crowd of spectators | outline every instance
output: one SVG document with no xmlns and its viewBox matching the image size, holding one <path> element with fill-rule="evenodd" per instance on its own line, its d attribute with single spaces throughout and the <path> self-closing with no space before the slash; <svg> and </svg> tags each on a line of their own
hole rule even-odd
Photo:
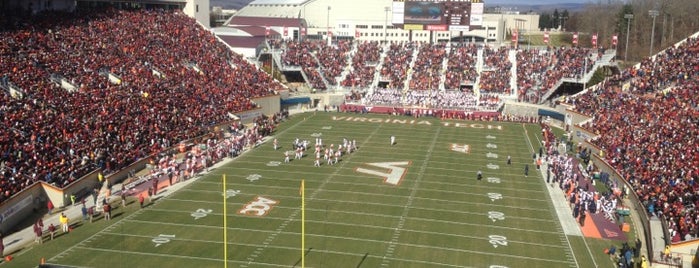
<svg viewBox="0 0 699 268">
<path fill-rule="evenodd" d="M 446 56 L 446 43 L 441 42 L 435 44 L 423 43 L 420 45 L 417 56 L 412 67 L 412 75 L 409 84 L 409 89 L 414 90 L 436 90 L 440 88 L 443 61 Z"/>
<path fill-rule="evenodd" d="M 323 90 L 327 89 L 327 85 L 334 86 L 338 84 L 337 81 L 347 64 L 348 55 L 353 45 L 351 41 L 340 41 L 334 45 L 328 45 L 324 42 L 313 40 L 307 40 L 300 42 L 290 40 L 285 42 L 281 42 L 270 43 L 275 47 L 279 46 L 283 50 L 282 55 L 282 65 L 289 66 L 300 67 L 308 79 L 307 83 L 313 88 Z"/>
<path fill-rule="evenodd" d="M 518 97 L 520 101 L 526 100 L 527 96 L 532 94 L 537 97 L 528 100 L 537 104 L 538 100 L 539 92 L 536 91 L 540 84 L 543 76 L 550 66 L 550 62 L 546 52 L 535 49 L 518 51 L 516 56 L 517 64 L 517 84 L 519 93 Z"/>
<path fill-rule="evenodd" d="M 577 110 L 594 118 L 592 122 L 582 126 L 600 136 L 591 143 L 600 148 L 606 161 L 615 168 L 630 185 L 650 214 L 665 217 L 673 242 L 697 238 L 699 231 L 699 214 L 696 209 L 699 204 L 699 168 L 699 139 L 699 86 L 699 39 L 690 37 L 686 42 L 644 60 L 636 67 L 631 67 L 600 84 L 596 88 L 569 100 Z"/>
<path fill-rule="evenodd" d="M 0 36 L 0 72 L 4 89 L 11 85 L 22 90 L 25 98 L 12 98 L 5 89 L 0 98 L 0 177 L 3 200 L 39 180 L 62 187 L 98 168 L 108 174 L 177 142 L 207 133 L 210 127 L 230 120 L 229 114 L 257 108 L 250 98 L 275 94 L 282 86 L 240 56 L 232 53 L 208 31 L 180 12 L 139 10 L 135 11 L 105 9 L 80 11 L 74 13 L 44 12 L 34 16 L 17 13 L 4 13 L 0 22 L 3 30 Z M 76 86 L 75 92 L 69 92 L 48 79 L 55 73 Z M 110 73 L 121 79 L 112 82 L 103 75 Z"/>
<path fill-rule="evenodd" d="M 502 106 L 502 101 L 498 95 L 494 94 L 481 94 L 480 97 L 475 95 L 472 91 L 458 91 L 448 90 L 444 91 L 436 90 L 408 90 L 404 92 L 398 89 L 382 89 L 375 89 L 372 93 L 361 98 L 361 104 L 368 105 L 379 105 L 427 108 L 437 108 L 454 109 L 468 111 L 491 111 L 496 110 Z M 356 92 L 346 98 L 355 98 L 359 96 Z"/>
<path fill-rule="evenodd" d="M 336 45 L 332 46 L 322 43 L 318 52 L 317 52 L 321 70 L 322 70 L 327 82 L 332 86 L 337 85 L 337 79 L 347 65 L 348 54 L 352 47 L 352 42 L 347 40 L 340 40 Z"/>
<path fill-rule="evenodd" d="M 404 83 L 409 75 L 408 72 L 411 63 L 413 59 L 413 53 L 418 43 L 412 42 L 396 42 L 390 44 L 390 49 L 386 52 L 380 72 L 380 79 L 383 81 L 388 81 L 388 88 L 400 89 L 404 88 Z"/>
<path fill-rule="evenodd" d="M 357 87 L 362 88 L 366 88 L 372 84 L 376 70 L 376 66 L 379 62 L 380 56 L 382 52 L 382 48 L 378 42 L 362 42 L 357 45 L 357 49 L 352 57 L 352 68 L 341 83 L 342 86 L 355 88 Z"/>
<path fill-rule="evenodd" d="M 551 67 L 547 70 L 545 72 L 541 80 L 538 95 L 543 95 L 551 90 L 555 90 L 554 86 L 562 79 L 565 78 L 580 79 L 585 71 L 590 72 L 594 64 L 602 55 L 604 51 L 598 50 L 595 54 L 595 50 L 589 48 L 577 47 L 562 47 L 547 51 L 548 62 Z"/>
<path fill-rule="evenodd" d="M 481 92 L 490 93 L 510 94 L 511 90 L 510 82 L 512 63 L 509 59 L 509 49 L 504 47 L 497 49 L 498 50 L 486 46 L 483 50 L 484 70 L 480 73 L 479 88 Z"/>
<path fill-rule="evenodd" d="M 463 44 L 459 43 L 457 44 L 453 44 L 447 58 L 447 69 L 445 73 L 445 82 L 444 80 L 445 89 L 450 90 L 459 90 L 463 84 L 468 84 L 473 85 L 478 77 L 475 64 L 476 63 L 478 47 L 472 43 Z"/>
</svg>

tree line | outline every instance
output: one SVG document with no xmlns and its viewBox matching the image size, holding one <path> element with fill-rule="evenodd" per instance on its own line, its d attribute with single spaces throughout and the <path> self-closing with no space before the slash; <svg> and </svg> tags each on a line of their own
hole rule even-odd
<svg viewBox="0 0 699 268">
<path fill-rule="evenodd" d="M 589 36 L 596 33 L 598 37 L 598 45 L 607 48 L 611 47 L 612 37 L 615 33 L 618 37 L 617 50 L 621 60 L 627 52 L 629 61 L 638 61 L 650 55 L 651 37 L 654 39 L 652 55 L 699 31 L 699 5 L 696 0 L 636 0 L 630 1 L 604 0 L 598 0 L 597 3 L 590 3 L 581 11 L 572 12 L 555 10 L 549 13 L 545 12 L 541 14 L 539 26 L 542 29 L 560 29 L 570 32 L 579 32 L 582 40 L 589 40 Z M 628 51 L 625 51 L 628 31 Z M 655 15 L 655 28 L 653 25 L 653 15 Z M 630 18 L 629 14 L 634 16 Z"/>
</svg>

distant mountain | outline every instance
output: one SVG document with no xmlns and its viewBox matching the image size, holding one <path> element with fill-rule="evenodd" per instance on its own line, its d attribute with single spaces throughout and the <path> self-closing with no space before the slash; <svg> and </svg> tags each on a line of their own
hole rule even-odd
<svg viewBox="0 0 699 268">
<path fill-rule="evenodd" d="M 526 1 L 516 0 L 485 0 L 486 4 L 486 8 L 490 8 L 496 6 L 516 7 L 518 11 L 525 12 L 530 10 L 537 12 L 551 11 L 555 9 L 563 10 L 565 9 L 569 11 L 569 12 L 578 11 L 584 8 L 586 4 L 591 3 L 591 0 L 530 0 Z M 234 9 L 239 10 L 254 0 L 210 0 L 210 5 L 223 7 L 225 9 Z"/>
</svg>

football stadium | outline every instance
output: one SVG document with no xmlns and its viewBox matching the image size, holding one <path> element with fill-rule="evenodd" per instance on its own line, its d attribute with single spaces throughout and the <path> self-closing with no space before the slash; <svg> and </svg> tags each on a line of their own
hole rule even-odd
<svg viewBox="0 0 699 268">
<path fill-rule="evenodd" d="M 550 28 L 539 27 L 552 17 L 491 5 L 480 0 L 401 1 L 253 0 L 221 24 L 213 27 L 208 0 L 126 1 L 0 0 L 0 267 L 648 267 L 699 267 L 695 258 L 699 244 L 699 183 L 699 35 L 696 23 L 673 23 L 683 17 L 669 6 L 611 3 L 605 7 L 619 9 L 616 33 L 584 32 L 583 20 L 572 13 L 565 30 L 562 21 Z M 652 20 L 649 57 L 644 46 L 628 41 L 632 27 L 637 40 L 643 24 Z M 663 18 L 655 38 L 655 17 Z"/>
</svg>

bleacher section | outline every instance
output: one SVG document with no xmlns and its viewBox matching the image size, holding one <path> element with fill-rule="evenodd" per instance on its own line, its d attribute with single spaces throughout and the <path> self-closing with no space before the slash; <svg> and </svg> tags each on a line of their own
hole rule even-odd
<svg viewBox="0 0 699 268">
<path fill-rule="evenodd" d="M 103 10 L 82 10 L 75 13 L 46 12 L 29 17 L 12 13 L 0 15 L 3 32 L 0 36 L 0 80 L 6 89 L 0 92 L 0 173 L 0 202 L 39 180 L 63 187 L 97 168 L 107 174 L 183 140 L 208 133 L 211 126 L 231 120 L 228 114 L 258 108 L 249 98 L 273 95 L 283 87 L 222 44 L 208 31 L 183 14 L 164 11 L 127 11 L 107 9 Z M 22 93 L 20 99 L 10 88 Z"/>
<path fill-rule="evenodd" d="M 644 208 L 649 214 L 667 220 L 666 228 L 673 243 L 699 238 L 699 213 L 696 208 L 699 204 L 699 168 L 699 139 L 699 60 L 699 40 L 696 35 L 650 58 L 646 58 L 639 64 L 624 70 L 619 74 L 568 100 L 578 112 L 594 118 L 580 127 L 600 135 L 589 143 L 599 148 L 601 157 L 618 171 L 624 180 L 628 182 Z"/>
</svg>

